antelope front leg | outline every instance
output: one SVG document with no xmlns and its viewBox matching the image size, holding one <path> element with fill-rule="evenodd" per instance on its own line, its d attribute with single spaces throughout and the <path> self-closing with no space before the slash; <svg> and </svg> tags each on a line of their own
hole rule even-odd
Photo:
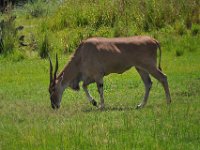
<svg viewBox="0 0 200 150">
<path fill-rule="evenodd" d="M 87 85 L 83 84 L 83 88 L 89 101 L 90 102 L 91 102 L 93 106 L 97 106 L 97 103 L 92 97 L 88 91 Z"/>
<path fill-rule="evenodd" d="M 97 85 L 98 91 L 100 95 L 100 109 L 103 110 L 105 106 L 104 103 L 103 89 L 103 81 L 101 82 L 97 82 Z"/>
</svg>

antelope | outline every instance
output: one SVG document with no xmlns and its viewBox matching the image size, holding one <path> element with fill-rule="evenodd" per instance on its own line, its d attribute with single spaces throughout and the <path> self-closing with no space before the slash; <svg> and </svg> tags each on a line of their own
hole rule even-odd
<svg viewBox="0 0 200 150">
<path fill-rule="evenodd" d="M 131 37 L 115 38 L 110 38 L 96 37 L 90 38 L 84 41 L 79 45 L 68 64 L 66 64 L 64 68 L 57 77 L 58 65 L 58 58 L 56 53 L 56 63 L 55 70 L 53 76 L 53 70 L 52 61 L 49 55 L 50 67 L 50 80 L 49 91 L 50 95 L 51 105 L 53 109 L 59 108 L 64 90 L 68 87 L 74 90 L 79 91 L 80 87 L 79 84 L 82 80 L 82 87 L 90 103 L 97 107 L 97 103 L 90 94 L 88 90 L 88 85 L 96 82 L 97 87 L 100 98 L 100 103 L 99 108 L 104 109 L 103 79 L 103 77 L 108 75 L 112 73 L 116 73 L 121 74 L 134 66 L 141 77 L 145 87 L 145 91 L 143 100 L 138 104 L 136 108 L 141 108 L 145 106 L 147 102 L 149 95 L 150 90 L 152 86 L 152 82 L 150 76 L 151 75 L 159 81 L 162 85 L 164 89 L 168 105 L 171 101 L 170 93 L 168 85 L 167 77 L 161 70 L 161 49 L 158 41 L 148 36 L 135 36 Z M 157 66 L 157 49 L 159 49 L 159 57 L 158 68 Z"/>
</svg>

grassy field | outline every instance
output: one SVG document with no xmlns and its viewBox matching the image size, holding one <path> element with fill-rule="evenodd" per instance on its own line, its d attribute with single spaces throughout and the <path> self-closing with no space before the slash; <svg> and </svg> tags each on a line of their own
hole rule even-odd
<svg viewBox="0 0 200 150">
<path fill-rule="evenodd" d="M 128 149 L 193 149 L 195 150 L 200 149 L 200 108 L 200 45 L 199 47 L 200 40 L 199 36 L 192 36 L 188 35 L 173 37 L 171 36 L 159 38 L 162 43 L 163 55 L 162 65 L 164 71 L 168 76 L 169 83 L 172 97 L 172 103 L 169 107 L 166 104 L 164 92 L 160 84 L 155 79 L 149 98 L 149 102 L 145 108 L 141 110 L 135 110 L 135 107 L 143 97 L 144 89 L 143 84 L 134 68 L 127 72 L 121 75 L 113 74 L 105 78 L 105 97 L 106 109 L 102 112 L 91 106 L 85 96 L 83 90 L 77 93 L 69 89 L 65 90 L 61 108 L 56 111 L 51 109 L 48 91 L 49 75 L 49 61 L 36 58 L 19 61 L 9 60 L 9 58 L 0 57 L 0 149 L 4 150 L 33 149 Z M 95 85 L 91 85 L 90 91 L 98 101 L 98 94 Z M 59 59 L 61 69 L 69 58 L 63 55 Z M 176 50 L 183 49 L 182 56 L 177 56 Z"/>
<path fill-rule="evenodd" d="M 29 2 L 20 7 L 16 7 L 12 10 L 0 15 L 0 138 L 0 150 L 69 150 L 107 150 L 156 149 L 160 150 L 173 149 L 187 150 L 191 149 L 195 150 L 200 149 L 200 54 L 200 23 L 199 12 L 200 5 L 198 0 L 179 0 L 175 1 L 157 0 L 145 0 L 141 1 L 133 0 L 98 0 L 65 0 L 61 1 L 53 0 L 49 1 L 37 0 L 33 3 Z M 63 68 L 69 59 L 71 54 L 82 40 L 92 36 L 115 37 L 132 35 L 149 35 L 155 38 L 161 43 L 162 51 L 162 70 L 167 74 L 173 103 L 167 107 L 163 87 L 154 79 L 148 103 L 144 109 L 136 110 L 136 105 L 142 100 L 144 92 L 144 85 L 134 68 L 121 75 L 113 74 L 104 78 L 105 107 L 105 111 L 98 110 L 89 103 L 83 91 L 77 92 L 67 89 L 64 93 L 60 110 L 51 109 L 48 90 L 49 78 L 49 62 L 45 58 L 49 52 L 52 57 L 58 52 L 59 58 L 59 71 Z M 99 97 L 95 84 L 89 87 L 92 94 L 99 103 Z M 16 31 L 18 26 L 23 26 L 22 30 Z M 26 45 L 22 47 L 19 42 Z M 24 36 L 24 40 L 18 40 Z"/>
</svg>

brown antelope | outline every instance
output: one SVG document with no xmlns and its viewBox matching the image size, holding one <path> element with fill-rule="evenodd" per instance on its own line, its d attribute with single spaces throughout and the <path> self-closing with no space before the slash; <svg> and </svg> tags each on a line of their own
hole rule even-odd
<svg viewBox="0 0 200 150">
<path fill-rule="evenodd" d="M 168 86 L 167 76 L 162 73 L 160 68 L 161 58 L 161 50 L 158 42 L 154 39 L 150 37 L 146 36 L 133 36 L 135 37 L 119 38 L 90 38 L 82 42 L 76 50 L 73 56 L 69 62 L 64 68 L 58 76 L 56 76 L 58 68 L 58 59 L 56 54 L 56 65 L 54 75 L 54 77 L 52 73 L 53 70 L 51 58 L 49 56 L 50 64 L 50 81 L 49 90 L 51 102 L 51 105 L 53 109 L 60 107 L 63 91 L 68 87 L 78 91 L 80 89 L 79 86 L 80 81 L 84 81 L 83 82 L 82 86 L 84 90 L 89 101 L 95 106 L 97 106 L 97 103 L 92 97 L 89 93 L 87 88 L 90 83 L 96 82 L 99 94 L 100 94 L 100 108 L 103 109 L 104 107 L 103 84 L 103 77 L 111 73 L 122 73 L 134 66 L 141 77 L 144 83 L 145 88 L 145 92 L 144 97 L 142 101 L 136 108 L 143 108 L 147 102 L 147 101 L 152 83 L 150 76 L 150 74 L 154 77 L 161 83 L 164 88 L 168 105 L 171 101 L 170 94 Z M 157 60 L 157 49 L 159 49 L 159 58 L 158 68 L 156 64 Z"/>
</svg>

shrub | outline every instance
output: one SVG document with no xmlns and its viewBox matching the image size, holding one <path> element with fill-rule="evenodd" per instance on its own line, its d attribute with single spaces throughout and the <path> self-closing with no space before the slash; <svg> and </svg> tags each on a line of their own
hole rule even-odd
<svg viewBox="0 0 200 150">
<path fill-rule="evenodd" d="M 59 8 L 51 18 L 48 18 L 47 23 L 50 30 L 56 32 L 54 31 L 63 30 L 65 28 L 70 27 L 74 19 L 72 17 L 75 15 L 73 14 L 72 13 L 72 8 L 68 8 L 70 7 L 68 5 L 64 6 L 66 5 L 62 6 L 59 7 Z"/>
<path fill-rule="evenodd" d="M 85 17 L 87 16 L 82 13 L 77 13 L 75 17 L 76 19 L 76 26 L 81 27 L 87 26 L 89 23 L 89 21 L 87 17 Z"/>
<path fill-rule="evenodd" d="M 102 26 L 110 27 L 114 27 L 116 20 L 117 16 L 116 18 L 116 14 L 115 10 L 114 10 L 107 8 L 103 8 L 99 9 L 99 10 L 95 18 L 95 23 L 94 25 L 96 29 L 100 28 Z"/>
<path fill-rule="evenodd" d="M 9 56 L 11 56 L 10 59 L 15 62 L 17 62 L 25 59 L 25 56 L 22 51 L 16 50 Z"/>
<path fill-rule="evenodd" d="M 75 49 L 82 39 L 93 36 L 117 37 L 122 36 L 126 36 L 140 34 L 148 34 L 147 32 L 151 32 L 150 34 L 157 33 L 171 34 L 176 33 L 183 36 L 190 28 L 192 36 L 199 34 L 199 14 L 198 16 L 199 9 L 197 0 L 180 0 L 176 1 L 160 0 L 159 1 L 153 0 L 144 0 L 140 1 L 134 0 L 117 0 L 111 1 L 103 0 L 99 1 L 95 0 L 75 0 L 60 1 L 52 0 L 53 1 L 35 0 L 37 1 L 32 1 L 25 5 L 25 12 L 27 12 L 29 18 L 34 20 L 28 20 L 23 16 L 24 11 L 19 12 L 15 13 L 21 17 L 17 23 L 23 22 L 25 26 L 30 26 L 34 28 L 30 29 L 26 28 L 24 34 L 26 38 L 28 33 L 31 30 L 36 40 L 33 39 L 28 46 L 34 49 L 38 49 L 39 56 L 43 58 L 47 56 L 47 51 L 54 49 L 59 50 L 64 48 L 64 52 L 71 52 Z M 2 53 L 6 46 L 7 51 L 11 51 L 16 45 L 16 35 L 12 34 L 13 35 L 6 34 L 9 38 L 0 39 L 0 52 Z M 45 35 L 46 33 L 52 31 L 56 36 L 52 38 Z M 33 19 L 33 17 L 41 17 L 40 19 Z M 37 41 L 37 46 L 35 46 L 35 41 Z M 179 50 L 176 55 L 180 55 Z M 54 46 L 48 45 L 52 43 Z M 10 32 L 10 30 L 5 32 Z M 41 16 L 47 15 L 44 17 Z M 17 7 L 16 11 L 18 11 Z"/>
<path fill-rule="evenodd" d="M 65 52 L 70 53 L 74 51 L 78 46 L 82 40 L 83 39 L 83 35 L 79 32 L 75 33 L 71 32 L 68 36 L 68 38 L 64 39 L 67 41 L 64 41 L 68 44 L 65 45 Z M 69 37 L 70 35 L 70 39 Z"/>
<path fill-rule="evenodd" d="M 193 23 L 191 30 L 191 34 L 195 36 L 195 35 L 199 34 L 200 30 L 200 25 L 194 24 Z"/>
<path fill-rule="evenodd" d="M 185 34 L 187 30 L 186 29 L 185 24 L 182 22 L 176 22 L 175 26 L 174 27 L 176 32 L 180 35 L 181 35 Z"/>
<path fill-rule="evenodd" d="M 92 34 L 94 35 L 92 36 L 95 36 L 100 37 L 98 36 L 103 37 L 113 37 L 113 32 L 111 28 L 107 27 L 102 27 L 100 28 Z"/>
<path fill-rule="evenodd" d="M 119 24 L 116 26 L 115 25 L 114 32 L 114 37 L 126 36 L 127 33 L 126 32 L 125 27 L 124 29 L 123 25 Z"/>
<path fill-rule="evenodd" d="M 42 37 L 41 42 L 39 48 L 39 56 L 42 58 L 47 58 L 48 57 L 49 49 L 50 49 L 48 35 L 46 34 L 48 33 L 44 34 L 43 39 Z"/>
<path fill-rule="evenodd" d="M 37 0 L 34 2 L 30 2 L 25 5 L 25 8 L 28 14 L 33 17 L 38 17 L 46 15 L 44 14 L 47 13 L 48 10 L 47 3 L 46 3 L 41 0 Z"/>
<path fill-rule="evenodd" d="M 0 27 L 0 53 L 11 53 L 13 50 L 16 42 L 17 36 L 17 32 L 15 26 L 15 18 L 17 17 L 13 16 L 8 16 L 3 19 L 5 20 L 1 20 Z"/>
</svg>

